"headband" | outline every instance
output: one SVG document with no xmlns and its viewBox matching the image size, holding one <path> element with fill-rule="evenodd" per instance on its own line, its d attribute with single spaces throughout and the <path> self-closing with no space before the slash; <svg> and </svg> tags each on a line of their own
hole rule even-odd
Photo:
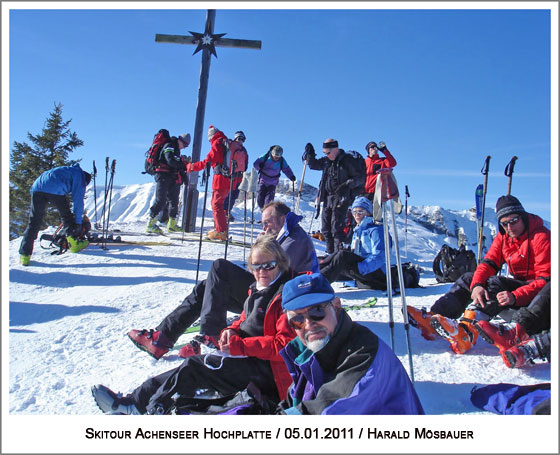
<svg viewBox="0 0 560 455">
<path fill-rule="evenodd" d="M 323 143 L 323 148 L 329 149 L 330 148 L 338 148 L 338 143 L 337 141 L 333 141 L 331 142 L 327 142 Z"/>
</svg>

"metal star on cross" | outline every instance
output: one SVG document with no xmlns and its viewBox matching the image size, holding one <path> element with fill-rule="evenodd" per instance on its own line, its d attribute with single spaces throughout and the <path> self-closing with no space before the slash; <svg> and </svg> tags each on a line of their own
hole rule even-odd
<svg viewBox="0 0 560 455">
<path fill-rule="evenodd" d="M 193 55 L 203 49 L 206 49 L 217 58 L 217 54 L 215 48 L 215 41 L 227 34 L 226 33 L 218 34 L 212 34 L 209 28 L 209 24 L 207 24 L 204 33 L 200 33 L 189 31 L 189 32 L 194 38 L 197 45 Z"/>
</svg>

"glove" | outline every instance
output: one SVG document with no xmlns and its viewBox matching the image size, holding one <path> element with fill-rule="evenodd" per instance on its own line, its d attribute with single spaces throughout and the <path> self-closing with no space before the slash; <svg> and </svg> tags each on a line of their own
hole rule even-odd
<svg viewBox="0 0 560 455">
<path fill-rule="evenodd" d="M 316 156 L 314 148 L 312 144 L 311 143 L 307 143 L 305 147 L 305 149 L 304 153 L 302 157 L 302 161 L 307 161 L 311 158 L 313 158 Z"/>
<path fill-rule="evenodd" d="M 384 141 L 380 141 L 378 144 L 378 149 L 381 151 L 385 151 L 386 149 L 386 143 L 385 145 Z"/>
<path fill-rule="evenodd" d="M 186 172 L 188 173 L 192 172 L 192 162 L 191 164 L 190 162 L 186 164 Z"/>
<path fill-rule="evenodd" d="M 74 227 L 69 235 L 72 237 L 77 238 L 81 237 L 83 233 L 82 224 L 75 224 Z"/>
<path fill-rule="evenodd" d="M 349 186 L 350 182 L 350 180 L 348 180 L 342 183 L 343 184 L 338 185 L 334 191 L 337 195 L 341 195 L 342 192 Z"/>
<path fill-rule="evenodd" d="M 296 177 L 292 175 L 290 178 L 291 181 L 294 182 L 296 181 Z"/>
<path fill-rule="evenodd" d="M 182 155 L 181 154 L 181 158 L 180 156 L 182 162 L 186 164 L 192 162 L 192 158 L 188 156 Z"/>
</svg>

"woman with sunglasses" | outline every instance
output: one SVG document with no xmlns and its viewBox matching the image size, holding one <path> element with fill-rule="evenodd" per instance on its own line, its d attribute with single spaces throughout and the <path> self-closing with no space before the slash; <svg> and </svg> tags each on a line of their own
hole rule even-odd
<svg viewBox="0 0 560 455">
<path fill-rule="evenodd" d="M 528 334 L 517 324 L 504 331 L 486 322 L 498 315 L 506 321 L 520 321 L 526 313 L 531 302 L 550 280 L 551 270 L 551 258 L 550 231 L 545 227 L 541 218 L 533 214 L 527 213 L 516 196 L 507 195 L 499 198 L 496 205 L 496 214 L 499 224 L 499 231 L 484 258 L 474 272 L 466 272 L 454 283 L 450 290 L 433 304 L 429 312 L 409 307 L 408 311 L 411 324 L 421 329 L 425 338 L 432 339 L 439 335 L 446 339 L 455 353 L 463 354 L 473 347 L 480 333 L 485 340 L 499 347 L 508 340 L 514 345 L 526 338 Z M 532 329 L 532 334 L 550 328 L 550 318 L 543 317 Z M 510 277 L 499 274 L 504 264 L 507 266 Z"/>
<path fill-rule="evenodd" d="M 372 202 L 365 197 L 357 197 L 352 204 L 352 214 L 357 225 L 354 229 L 351 245 L 351 251 L 341 250 L 325 258 L 320 264 L 321 273 L 331 282 L 342 280 L 355 280 L 358 287 L 382 290 L 386 289 L 385 245 L 384 240 L 383 226 L 375 223 L 372 218 Z"/>
<path fill-rule="evenodd" d="M 343 309 L 330 284 L 322 274 L 299 275 L 285 284 L 282 295 L 282 303 L 288 322 L 294 329 L 297 335 L 281 352 L 293 379 L 287 399 L 280 404 L 277 414 L 321 414 L 328 415 L 349 414 L 354 415 L 377 414 L 424 414 L 420 401 L 404 368 L 392 350 L 369 329 L 353 321 Z"/>
<path fill-rule="evenodd" d="M 168 414 L 174 403 L 173 395 L 193 397 L 198 389 L 207 389 L 223 397 L 244 390 L 251 382 L 268 398 L 276 402 L 286 398 L 287 389 L 291 383 L 291 378 L 279 352 L 295 335 L 293 328 L 289 325 L 281 307 L 281 294 L 284 283 L 292 277 L 289 258 L 272 236 L 265 236 L 258 239 L 251 249 L 247 265 L 257 281 L 251 285 L 240 319 L 222 331 L 219 340 L 219 350 L 212 354 L 191 356 L 179 367 L 149 379 L 129 394 L 123 397 L 102 385 L 92 387 L 92 393 L 97 404 L 104 413 L 131 414 Z"/>
</svg>

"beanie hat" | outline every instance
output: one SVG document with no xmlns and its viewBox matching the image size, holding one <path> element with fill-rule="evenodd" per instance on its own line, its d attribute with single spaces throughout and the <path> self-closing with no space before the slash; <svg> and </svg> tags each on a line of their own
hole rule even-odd
<svg viewBox="0 0 560 455">
<path fill-rule="evenodd" d="M 215 127 L 212 125 L 211 125 L 208 130 L 208 140 L 211 141 L 213 137 L 216 133 L 220 131 L 220 130 Z"/>
<path fill-rule="evenodd" d="M 282 293 L 282 308 L 285 310 L 296 310 L 328 302 L 332 300 L 335 296 L 334 290 L 328 280 L 320 273 L 315 273 L 307 275 L 300 275 L 293 279 L 285 283 Z"/>
<path fill-rule="evenodd" d="M 86 188 L 89 184 L 91 180 L 92 176 L 91 174 L 85 171 L 83 171 L 85 182 L 85 184 Z"/>
<path fill-rule="evenodd" d="M 240 138 L 246 141 L 246 137 L 243 131 L 240 130 L 240 131 L 235 132 L 234 136 L 234 140 L 238 140 L 236 139 Z"/>
<path fill-rule="evenodd" d="M 377 148 L 377 143 L 373 141 L 371 141 L 365 146 L 366 152 L 369 152 L 370 147 L 372 147 L 373 146 Z"/>
<path fill-rule="evenodd" d="M 358 196 L 354 201 L 351 208 L 353 210 L 356 208 L 361 208 L 367 211 L 371 217 L 373 211 L 372 204 L 370 200 L 365 197 L 361 196 Z"/>
<path fill-rule="evenodd" d="M 498 221 L 503 217 L 512 214 L 518 214 L 522 215 L 527 214 L 525 210 L 518 199 L 516 197 L 509 195 L 505 196 L 501 196 L 498 200 L 496 206 L 496 214 Z"/>
<path fill-rule="evenodd" d="M 181 135 L 177 138 L 180 140 L 187 146 L 189 145 L 191 141 L 191 137 L 189 133 L 186 133 Z"/>
<path fill-rule="evenodd" d="M 278 145 L 275 145 L 271 147 L 271 155 L 277 157 L 281 157 L 283 153 L 283 151 L 282 147 Z"/>
</svg>

